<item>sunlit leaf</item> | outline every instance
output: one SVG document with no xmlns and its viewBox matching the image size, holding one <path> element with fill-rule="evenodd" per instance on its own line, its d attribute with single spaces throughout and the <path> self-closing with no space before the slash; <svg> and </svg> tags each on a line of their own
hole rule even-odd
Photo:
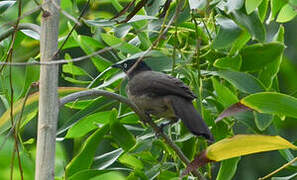
<svg viewBox="0 0 297 180">
<path fill-rule="evenodd" d="M 71 64 L 64 64 L 62 67 L 63 72 L 66 73 L 72 74 L 75 75 L 83 76 L 88 74 L 86 71 L 78 66 Z"/>
<path fill-rule="evenodd" d="M 262 0 L 245 0 L 245 7 L 248 14 L 250 14 L 252 12 L 261 4 Z"/>
<path fill-rule="evenodd" d="M 141 161 L 131 154 L 128 154 L 126 153 L 122 155 L 119 159 L 120 162 L 131 167 L 135 169 L 143 169 L 144 167 L 143 163 L 141 162 L 143 161 Z"/>
<path fill-rule="evenodd" d="M 297 13 L 296 9 L 289 4 L 285 4 L 287 5 L 284 5 L 280 11 L 276 20 L 276 21 L 280 23 L 284 23 L 289 21 L 296 17 Z"/>
<path fill-rule="evenodd" d="M 284 94 L 272 92 L 264 92 L 260 93 L 252 94 L 242 99 L 240 102 L 246 106 L 257 111 L 261 113 L 265 113 L 281 115 L 293 117 L 297 118 L 297 98 Z"/>
<path fill-rule="evenodd" d="M 293 149 L 297 149 L 297 147 L 292 144 L 279 136 L 252 135 L 236 135 L 236 136 L 229 138 L 224 139 L 209 146 L 206 150 L 206 156 L 211 160 L 216 161 L 220 161 L 249 154 L 275 150 L 292 148 Z"/>
<path fill-rule="evenodd" d="M 272 0 L 270 1 L 271 13 L 269 18 L 269 22 L 274 20 L 274 19 L 281 8 L 286 4 L 286 0 Z"/>
<path fill-rule="evenodd" d="M 121 148 L 119 148 L 115 150 L 101 155 L 96 157 L 95 157 L 93 165 L 93 167 L 100 170 L 104 170 L 105 169 L 111 165 L 116 161 L 117 161 L 120 156 L 125 151 Z"/>
<path fill-rule="evenodd" d="M 106 43 L 110 46 L 119 45 L 122 43 L 122 45 L 117 47 L 115 47 L 115 48 L 120 50 L 126 53 L 129 53 L 134 54 L 142 51 L 137 47 L 130 44 L 118 38 L 116 38 L 116 37 L 109 34 L 106 34 L 102 33 L 101 36 L 105 43 Z"/>
<path fill-rule="evenodd" d="M 68 131 L 65 137 L 66 138 L 74 138 L 81 137 L 85 135 L 92 130 L 98 128 L 98 124 L 105 124 L 109 122 L 109 118 L 111 113 L 110 111 L 105 111 L 107 112 L 100 112 L 92 114 L 83 118 L 71 127 Z"/>
</svg>

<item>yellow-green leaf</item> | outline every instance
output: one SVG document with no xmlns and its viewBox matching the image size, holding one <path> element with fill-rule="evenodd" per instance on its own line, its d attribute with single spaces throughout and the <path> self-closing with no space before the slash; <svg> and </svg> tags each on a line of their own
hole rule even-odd
<svg viewBox="0 0 297 180">
<path fill-rule="evenodd" d="M 252 94 L 242 99 L 241 99 L 240 103 L 244 105 L 261 113 L 275 114 L 283 116 L 283 115 L 292 117 L 297 118 L 297 98 L 285 94 L 273 92 L 260 92 L 262 93 L 258 93 Z"/>
<path fill-rule="evenodd" d="M 268 151 L 284 149 L 290 148 L 295 149 L 297 150 L 297 146 L 296 146 L 279 136 L 256 135 L 236 135 L 235 137 L 229 138 L 224 139 L 218 142 L 213 144 L 206 149 L 206 154 L 207 158 L 213 161 L 221 161 L 223 160 L 250 154 Z"/>
<path fill-rule="evenodd" d="M 34 111 L 38 106 L 39 92 L 37 92 L 29 96 L 26 102 L 24 113 L 24 114 L 28 114 Z M 62 97 L 68 94 L 79 91 L 86 90 L 85 88 L 71 87 L 60 87 L 58 90 L 59 96 Z M 20 112 L 22 108 L 24 99 L 20 99 L 14 103 L 13 110 L 13 116 L 16 117 Z M 0 117 L 0 131 L 1 133 L 3 128 L 1 128 L 5 124 L 10 120 L 10 109 L 9 109 Z M 5 127 L 8 128 L 10 127 Z"/>
</svg>

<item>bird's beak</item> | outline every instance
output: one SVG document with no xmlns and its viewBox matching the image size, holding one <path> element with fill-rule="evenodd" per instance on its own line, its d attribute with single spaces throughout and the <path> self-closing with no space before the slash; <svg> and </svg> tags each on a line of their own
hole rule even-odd
<svg viewBox="0 0 297 180">
<path fill-rule="evenodd" d="M 114 64 L 110 67 L 115 68 L 120 68 L 121 70 L 121 64 L 115 63 L 117 64 Z"/>
</svg>

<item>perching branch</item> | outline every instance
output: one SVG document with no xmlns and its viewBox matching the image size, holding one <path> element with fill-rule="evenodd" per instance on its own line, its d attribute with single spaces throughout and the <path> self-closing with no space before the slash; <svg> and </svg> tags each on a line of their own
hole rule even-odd
<svg viewBox="0 0 297 180">
<path fill-rule="evenodd" d="M 190 163 L 189 159 L 185 156 L 178 146 L 165 134 L 164 134 L 162 130 L 141 111 L 137 108 L 137 106 L 128 99 L 127 98 L 122 96 L 115 93 L 109 92 L 108 91 L 91 89 L 91 90 L 82 91 L 74 93 L 71 94 L 60 99 L 60 107 L 64 106 L 65 104 L 76 100 L 83 97 L 94 96 L 103 96 L 114 99 L 129 106 L 140 118 L 142 122 L 148 123 L 158 135 L 162 137 L 165 141 L 176 153 L 181 160 L 187 165 Z M 205 179 L 198 171 L 194 171 L 193 174 L 198 177 L 202 180 Z"/>
</svg>

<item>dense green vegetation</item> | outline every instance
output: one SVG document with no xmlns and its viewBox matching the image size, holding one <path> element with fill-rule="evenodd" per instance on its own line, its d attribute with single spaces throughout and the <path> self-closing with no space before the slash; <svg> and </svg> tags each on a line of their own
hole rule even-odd
<svg viewBox="0 0 297 180">
<path fill-rule="evenodd" d="M 60 97 L 90 89 L 103 90 L 125 96 L 125 84 L 124 73 L 110 67 L 113 63 L 133 57 L 142 58 L 153 70 L 165 72 L 184 81 L 198 97 L 193 102 L 214 135 L 216 142 L 240 134 L 251 134 L 280 136 L 294 145 L 281 146 L 287 142 L 275 140 L 276 145 L 267 149 L 274 151 L 239 157 L 238 156 L 263 151 L 266 138 L 257 135 L 259 142 L 254 139 L 243 139 L 245 144 L 234 142 L 224 151 L 214 153 L 224 153 L 227 157 L 221 162 L 212 162 L 198 169 L 200 174 L 207 179 L 216 179 L 220 180 L 235 179 L 251 180 L 265 176 L 296 157 L 297 135 L 297 79 L 296 30 L 297 0 L 179 0 L 171 1 L 159 0 L 137 1 L 129 8 L 122 10 L 133 0 L 108 0 L 92 1 L 80 0 L 76 1 L 62 0 L 60 10 L 59 48 L 58 60 L 64 59 L 70 61 L 59 65 L 59 93 Z M 161 136 L 156 136 L 154 128 L 141 122 L 139 116 L 127 105 L 109 97 L 99 96 L 90 96 L 67 103 L 60 108 L 57 136 L 56 169 L 56 179 L 178 179 L 187 166 L 170 144 Z M 0 179 L 20 179 L 20 163 L 22 168 L 24 179 L 34 179 L 37 126 L 39 65 L 40 55 L 39 47 L 41 10 L 37 1 L 22 1 L 0 1 Z M 206 141 L 189 133 L 180 121 L 164 129 L 164 134 L 168 136 L 187 158 L 191 161 L 208 146 Z M 297 160 L 273 177 L 297 178 Z M 31 64 L 26 65 L 11 66 L 4 62 Z M 207 157 L 218 161 L 222 160 L 209 153 Z M 154 119 L 158 126 L 167 120 Z M 230 152 L 239 150 L 239 154 L 232 156 Z M 72 62 L 80 58 L 85 57 L 82 61 Z M 14 31 L 14 26 L 18 26 L 18 31 Z M 140 10 L 136 11 L 138 5 Z"/>
</svg>

